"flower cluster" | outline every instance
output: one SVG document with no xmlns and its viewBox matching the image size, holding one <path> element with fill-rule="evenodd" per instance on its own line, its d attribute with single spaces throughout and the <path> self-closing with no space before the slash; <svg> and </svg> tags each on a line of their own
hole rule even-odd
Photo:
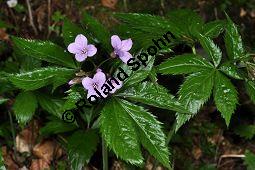
<svg viewBox="0 0 255 170">
<path fill-rule="evenodd" d="M 115 93 L 115 91 L 122 87 L 122 81 L 118 81 L 116 78 L 112 77 L 108 79 L 107 80 L 106 76 L 101 69 L 97 69 L 96 74 L 92 77 L 94 78 L 88 77 L 86 77 L 82 79 L 82 84 L 84 88 L 88 91 L 87 96 L 87 98 L 92 98 L 89 100 L 93 101 L 97 99 L 98 97 L 102 98 L 106 98 L 110 93 Z M 95 55 L 97 53 L 97 49 L 94 45 L 90 44 L 88 44 L 88 40 L 87 39 L 84 35 L 80 34 L 76 36 L 75 41 L 68 46 L 68 51 L 73 54 L 75 54 L 75 58 L 78 62 L 82 62 L 86 60 L 88 58 L 86 57 L 91 57 Z M 128 52 L 132 47 L 133 42 L 130 38 L 125 40 L 121 40 L 117 35 L 113 35 L 111 38 L 111 44 L 114 50 L 113 51 L 114 56 L 118 56 L 125 64 L 128 60 L 132 58 L 132 55 Z M 70 85 L 74 83 L 73 79 L 69 83 Z"/>
</svg>

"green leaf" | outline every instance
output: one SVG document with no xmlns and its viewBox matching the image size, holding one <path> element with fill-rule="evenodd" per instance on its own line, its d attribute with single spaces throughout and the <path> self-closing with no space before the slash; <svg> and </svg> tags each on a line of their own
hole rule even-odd
<svg viewBox="0 0 255 170">
<path fill-rule="evenodd" d="M 247 93 L 250 97 L 250 98 L 255 105 L 255 83 L 252 81 L 249 80 L 245 82 L 245 86 Z"/>
<path fill-rule="evenodd" d="M 175 74 L 173 75 L 180 74 L 185 74 L 192 73 L 205 70 L 206 69 L 208 69 L 213 68 L 212 64 L 211 64 L 205 60 L 205 59 L 198 55 L 190 54 L 185 54 L 183 55 L 175 56 L 175 57 L 168 59 L 162 63 L 157 67 L 159 73 L 166 74 Z"/>
<path fill-rule="evenodd" d="M 169 94 L 168 90 L 162 86 L 157 84 L 154 84 L 150 82 L 144 82 L 128 89 L 122 93 L 118 94 L 118 95 L 130 100 L 143 103 L 149 105 L 160 108 L 165 109 L 171 110 L 182 113 L 189 113 L 189 111 L 176 100 L 173 95 Z"/>
<path fill-rule="evenodd" d="M 42 108 L 46 111 L 56 116 L 57 117 L 61 118 L 62 117 L 62 113 L 61 110 L 60 110 L 64 103 L 65 102 L 61 99 L 58 99 L 52 96 L 45 94 L 41 93 L 37 93 L 36 96 L 39 103 Z"/>
<path fill-rule="evenodd" d="M 234 132 L 241 137 L 243 137 L 247 139 L 252 139 L 254 137 L 255 133 L 255 125 L 240 125 L 238 126 L 234 129 Z"/>
<path fill-rule="evenodd" d="M 169 21 L 177 27 L 182 30 L 182 36 L 187 36 L 192 37 L 196 35 L 198 31 L 199 32 L 200 32 L 204 23 L 200 15 L 199 15 L 195 12 L 193 10 L 185 9 L 180 9 L 176 10 L 173 10 L 166 16 L 169 17 Z"/>
<path fill-rule="evenodd" d="M 45 61 L 56 64 L 72 68 L 76 68 L 72 55 L 67 52 L 66 51 L 66 50 L 57 45 L 53 43 L 48 41 L 34 40 L 30 40 L 16 37 L 12 37 L 14 44 L 18 49 L 26 55 L 32 57 Z"/>
<path fill-rule="evenodd" d="M 214 20 L 216 21 L 212 21 L 207 23 L 203 26 L 202 36 L 203 35 L 210 38 L 215 38 L 219 36 L 219 34 L 223 32 L 224 31 L 225 23 L 226 25 L 225 21 L 221 20 Z"/>
<path fill-rule="evenodd" d="M 219 69 L 221 71 L 227 75 L 233 78 L 237 79 L 242 80 L 243 78 L 239 72 L 237 66 L 229 62 L 226 62 L 222 64 Z"/>
<path fill-rule="evenodd" d="M 182 85 L 178 93 L 179 97 L 179 101 L 186 106 L 189 111 L 193 113 L 192 115 L 183 114 L 177 113 L 177 123 L 176 130 L 177 130 L 187 121 L 196 114 L 203 104 L 208 100 L 211 95 L 211 92 L 213 88 L 214 74 L 215 70 L 213 69 L 209 69 L 200 72 L 194 73 L 188 76 L 185 81 Z"/>
<path fill-rule="evenodd" d="M 142 158 L 140 149 L 139 142 L 158 160 L 166 167 L 170 168 L 169 161 L 169 154 L 170 154 L 166 145 L 165 136 L 161 128 L 161 123 L 157 121 L 155 117 L 141 107 L 135 105 L 127 101 L 114 98 L 108 101 L 103 110 L 100 117 L 101 125 L 101 131 L 108 145 L 113 149 L 115 153 L 123 159 L 133 164 L 142 164 Z M 135 130 L 138 129 L 138 131 Z"/>
<path fill-rule="evenodd" d="M 247 167 L 247 170 L 254 170 L 255 168 L 255 154 L 250 151 L 247 150 L 245 153 L 245 158 L 242 159 L 244 159 L 244 163 Z"/>
<path fill-rule="evenodd" d="M 77 106 L 75 104 L 82 99 L 83 99 L 83 98 L 82 94 L 84 93 L 84 89 L 81 87 L 79 87 L 73 86 L 71 89 L 66 92 L 68 94 L 66 98 L 66 100 L 62 108 L 62 111 L 70 110 L 76 108 Z"/>
<path fill-rule="evenodd" d="M 208 54 L 210 58 L 213 62 L 215 67 L 217 67 L 220 63 L 222 57 L 222 53 L 220 49 L 211 39 L 207 37 L 202 35 L 203 34 L 199 34 L 198 37 L 200 43 L 204 49 Z"/>
<path fill-rule="evenodd" d="M 45 67 L 47 68 L 43 68 L 28 72 L 17 74 L 12 74 L 9 76 L 9 80 L 16 86 L 19 88 L 27 90 L 33 90 L 38 89 L 45 86 L 50 84 L 53 83 L 55 87 L 68 82 L 73 76 L 74 72 L 74 70 L 65 68 L 51 67 Z"/>
<path fill-rule="evenodd" d="M 68 138 L 68 147 L 67 145 L 68 152 L 68 156 L 69 160 L 71 163 L 71 169 L 80 170 L 82 170 L 83 166 L 88 163 L 91 157 L 94 153 L 96 150 L 99 138 L 98 139 L 98 135 L 95 131 L 91 130 L 85 132 L 80 130 L 78 131 L 77 131 Z"/>
<path fill-rule="evenodd" d="M 92 40 L 90 36 L 87 32 L 88 31 L 84 30 L 75 24 L 70 21 L 71 20 L 66 19 L 64 20 L 63 29 L 63 35 L 64 41 L 67 47 L 70 43 L 74 42 L 75 39 L 78 34 L 84 34 L 87 38 L 89 42 L 92 42 Z"/>
<path fill-rule="evenodd" d="M 142 164 L 143 160 L 139 143 L 138 132 L 137 134 L 136 128 L 132 120 L 125 109 L 124 108 L 120 106 L 119 102 L 117 102 L 117 100 L 113 98 L 107 102 L 102 111 L 100 117 L 100 130 L 102 134 L 104 139 L 107 143 L 108 146 L 114 151 L 117 156 L 126 161 L 132 164 L 138 165 Z"/>
<path fill-rule="evenodd" d="M 245 53 L 243 46 L 242 39 L 240 35 L 239 34 L 238 30 L 236 26 L 228 16 L 226 14 L 227 20 L 225 36 L 225 44 L 228 56 L 231 59 L 239 59 L 243 57 L 244 57 Z"/>
<path fill-rule="evenodd" d="M 48 121 L 45 126 L 40 129 L 40 132 L 42 136 L 47 136 L 60 133 L 68 132 L 72 131 L 78 127 L 74 125 L 76 124 L 65 123 L 63 120 L 58 119 L 54 119 L 56 120 Z"/>
<path fill-rule="evenodd" d="M 92 33 L 93 37 L 97 39 L 94 39 L 94 41 L 98 43 L 102 43 L 102 47 L 106 49 L 108 53 L 112 52 L 112 47 L 110 45 L 110 33 L 106 28 L 105 26 L 100 23 L 94 18 L 86 13 L 84 13 L 83 19 L 83 23 L 85 24 L 88 29 L 88 32 Z"/>
<path fill-rule="evenodd" d="M 0 170 L 6 170 L 5 163 L 4 165 L 4 160 L 2 152 L 2 148 L 0 151 Z"/>
<path fill-rule="evenodd" d="M 224 118 L 227 125 L 228 126 L 230 122 L 231 117 L 235 110 L 236 106 L 237 102 L 238 104 L 238 99 L 237 92 L 235 88 L 229 79 L 221 73 L 217 71 L 216 74 L 215 78 L 214 95 L 214 100 L 217 108 L 221 113 L 222 117 Z"/>
<path fill-rule="evenodd" d="M 24 124 L 31 120 L 36 110 L 37 106 L 37 100 L 35 95 L 30 91 L 25 91 L 27 92 L 21 92 L 16 98 L 13 108 L 15 116 L 19 123 Z"/>
</svg>

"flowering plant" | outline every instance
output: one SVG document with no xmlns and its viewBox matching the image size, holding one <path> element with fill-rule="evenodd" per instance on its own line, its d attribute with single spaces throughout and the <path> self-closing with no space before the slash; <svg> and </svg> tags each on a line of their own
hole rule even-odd
<svg viewBox="0 0 255 170">
<path fill-rule="evenodd" d="M 244 84 L 248 94 L 255 103 L 255 89 L 254 76 L 251 72 L 252 66 L 251 56 L 244 49 L 241 37 L 236 26 L 227 15 L 225 20 L 213 21 L 205 24 L 199 15 L 191 11 L 181 10 L 170 13 L 168 18 L 143 14 L 115 14 L 116 18 L 123 22 L 120 27 L 112 35 L 103 25 L 85 13 L 84 18 L 85 30 L 66 19 L 63 25 L 63 42 L 53 42 L 12 37 L 15 54 L 23 57 L 19 72 L 0 72 L 5 83 L 11 84 L 11 88 L 19 92 L 14 103 L 13 110 L 16 118 L 20 125 L 24 125 L 32 119 L 36 110 L 41 109 L 39 113 L 48 115 L 47 122 L 40 132 L 45 136 L 55 134 L 66 148 L 72 169 L 82 169 L 83 165 L 88 163 L 90 159 L 97 149 L 98 143 L 102 143 L 102 152 L 104 169 L 107 165 L 107 154 L 110 150 L 118 157 L 128 163 L 140 166 L 144 163 L 145 152 L 152 156 L 156 159 L 155 166 L 159 163 L 171 170 L 170 151 L 168 147 L 172 134 L 177 131 L 190 119 L 197 114 L 202 107 L 210 98 L 213 92 L 213 100 L 218 110 L 228 126 L 238 103 L 238 93 L 231 79 Z M 159 75 L 182 75 L 186 77 L 178 92 L 176 97 L 169 93 L 168 89 L 157 82 Z M 155 116 L 164 111 L 176 113 L 176 120 L 167 136 L 163 125 Z M 80 108 L 76 116 L 76 120 L 69 124 L 62 120 L 62 113 L 77 108 L 77 103 L 85 99 L 87 107 Z M 226 56 L 212 39 L 224 33 L 225 37 Z M 174 48 L 179 45 L 185 45 L 190 49 L 189 53 L 174 56 Z M 200 54 L 195 48 L 197 44 L 201 45 L 206 54 Z M 163 56 L 168 56 L 163 62 L 158 59 Z M 157 114 L 153 111 L 154 107 L 159 109 Z"/>
</svg>

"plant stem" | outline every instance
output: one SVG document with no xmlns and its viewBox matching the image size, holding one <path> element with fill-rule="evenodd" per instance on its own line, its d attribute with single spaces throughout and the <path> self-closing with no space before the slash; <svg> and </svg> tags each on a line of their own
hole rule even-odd
<svg viewBox="0 0 255 170">
<path fill-rule="evenodd" d="M 103 170 L 108 170 L 108 153 L 106 144 L 103 138 L 102 139 L 102 149 L 103 163 Z"/>
<path fill-rule="evenodd" d="M 192 46 L 192 50 L 193 54 L 196 54 L 196 51 L 195 46 Z"/>
<path fill-rule="evenodd" d="M 11 131 L 14 145 L 13 149 L 14 147 L 14 156 L 15 160 L 17 160 L 16 157 L 17 159 L 16 145 L 15 133 L 13 121 L 12 116 L 10 112 L 11 111 L 8 111 L 9 119 L 10 119 Z"/>
</svg>

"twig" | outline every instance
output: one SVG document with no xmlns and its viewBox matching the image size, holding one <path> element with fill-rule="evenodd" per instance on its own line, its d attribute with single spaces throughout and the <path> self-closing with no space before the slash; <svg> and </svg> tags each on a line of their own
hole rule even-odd
<svg viewBox="0 0 255 170">
<path fill-rule="evenodd" d="M 48 39 L 51 33 L 51 28 L 50 30 L 51 22 L 51 0 L 48 0 L 48 19 L 47 17 L 48 23 L 48 30 L 47 39 Z"/>
<path fill-rule="evenodd" d="M 246 156 L 244 155 L 231 154 L 228 154 L 220 156 L 217 166 L 218 167 L 219 167 L 222 159 L 225 158 L 243 158 Z"/>
<path fill-rule="evenodd" d="M 29 14 L 29 18 L 30 24 L 32 27 L 35 33 L 35 35 L 38 35 L 38 33 L 34 23 L 32 12 L 30 2 L 30 0 L 26 0 L 26 2 Z"/>
<path fill-rule="evenodd" d="M 8 113 L 10 121 L 11 129 L 11 130 L 14 146 L 14 156 L 15 162 L 17 160 L 17 156 L 16 145 L 15 133 L 13 121 L 12 116 L 9 110 Z"/>
<path fill-rule="evenodd" d="M 103 138 L 102 141 L 102 149 L 103 163 L 103 170 L 108 170 L 108 153 L 106 144 Z"/>
</svg>

